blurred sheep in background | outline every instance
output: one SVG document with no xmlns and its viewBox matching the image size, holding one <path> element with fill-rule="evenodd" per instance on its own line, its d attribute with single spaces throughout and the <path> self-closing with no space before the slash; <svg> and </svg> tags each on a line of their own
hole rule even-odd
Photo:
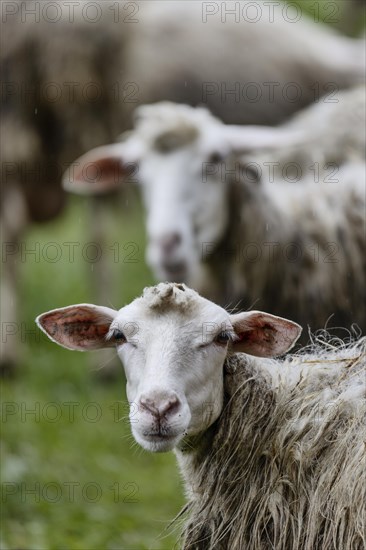
<svg viewBox="0 0 366 550">
<path fill-rule="evenodd" d="M 366 312 L 358 306 L 364 302 L 366 273 L 364 217 L 365 207 L 365 88 L 361 87 L 339 94 L 339 103 L 320 103 L 307 108 L 288 123 L 277 128 L 249 126 L 225 125 L 205 109 L 164 102 L 137 109 L 135 127 L 121 143 L 95 149 L 78 160 L 77 168 L 67 174 L 64 181 L 67 189 L 78 192 L 103 192 L 121 183 L 130 163 L 137 163 L 146 211 L 146 228 L 148 237 L 147 260 L 158 280 L 185 282 L 207 297 L 225 305 L 255 306 L 293 319 L 304 327 L 308 325 L 313 330 L 330 326 L 350 328 L 354 322 L 366 330 Z M 299 160 L 299 175 L 296 183 L 282 168 Z M 98 167 L 98 181 L 86 181 L 83 175 L 88 164 Z M 272 179 L 266 170 L 282 155 L 282 163 Z M 319 168 L 318 181 L 314 176 L 314 162 Z M 329 172 L 329 162 L 336 166 Z"/>
<path fill-rule="evenodd" d="M 204 103 L 227 123 L 276 124 L 303 106 L 315 100 L 324 92 L 350 86 L 362 81 L 364 73 L 364 41 L 346 37 L 320 23 L 307 20 L 303 13 L 299 21 L 294 7 L 274 7 L 272 23 L 264 5 L 261 18 L 255 23 L 249 18 L 220 14 L 199 2 L 156 2 L 130 3 L 130 8 L 110 2 L 100 4 L 101 18 L 96 21 L 95 14 L 84 10 L 86 1 L 72 7 L 59 0 L 60 13 L 44 12 L 40 2 L 18 0 L 3 4 L 2 32 L 3 44 L 1 59 L 4 87 L 1 125 L 3 170 L 2 203 L 2 229 L 5 242 L 4 283 L 1 289 L 3 322 L 17 322 L 17 282 L 18 244 L 30 223 L 50 220 L 62 211 L 65 198 L 61 186 L 61 173 L 76 157 L 95 146 L 114 140 L 120 131 L 130 126 L 132 110 L 139 104 L 165 99 L 193 104 Z M 105 211 L 101 202 L 91 204 L 90 237 L 97 242 L 103 242 Z M 95 267 L 96 298 L 104 301 L 110 287 L 107 266 L 100 261 Z M 3 348 L 2 363 L 8 365 L 17 362 L 17 348 L 9 343 Z"/>
</svg>

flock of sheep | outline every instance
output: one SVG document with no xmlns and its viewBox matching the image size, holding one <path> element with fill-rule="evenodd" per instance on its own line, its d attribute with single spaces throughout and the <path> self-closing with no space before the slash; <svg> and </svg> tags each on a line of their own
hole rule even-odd
<svg viewBox="0 0 366 550">
<path fill-rule="evenodd" d="M 146 211 L 147 263 L 160 283 L 119 311 L 90 304 L 71 305 L 38 316 L 38 326 L 55 342 L 66 348 L 83 351 L 107 347 L 116 348 L 126 370 L 128 402 L 137 405 L 138 422 L 131 424 L 134 437 L 143 448 L 156 452 L 174 450 L 185 481 L 188 501 L 182 543 L 184 549 L 354 550 L 366 547 L 366 478 L 365 474 L 366 408 L 365 339 L 359 337 L 366 329 L 365 297 L 366 258 L 365 213 L 365 41 L 346 37 L 305 17 L 291 24 L 292 5 L 283 17 L 283 6 L 273 3 L 273 22 L 264 16 L 254 24 L 229 18 L 224 24 L 200 2 L 139 3 L 139 24 L 131 25 L 125 20 L 116 26 L 109 15 L 96 27 L 85 22 L 78 6 L 72 25 L 66 17 L 56 24 L 22 24 L 21 2 L 12 3 L 18 7 L 5 26 L 7 48 L 2 60 L 9 81 L 20 85 L 7 88 L 3 125 L 8 135 L 4 152 L 6 175 L 2 204 L 5 241 L 17 243 L 30 220 L 44 221 L 60 213 L 66 191 L 95 196 L 113 192 L 131 180 L 131 168 L 140 187 Z M 47 83 L 77 82 L 71 103 L 63 94 L 57 103 L 41 92 L 27 102 L 21 99 L 22 87 L 40 89 Z M 15 258 L 5 264 L 2 315 L 7 321 L 16 318 Z M 92 104 L 81 91 L 92 79 L 104 92 Z M 311 336 L 324 327 L 334 336 L 352 335 L 350 342 Z M 311 337 L 312 345 L 278 360 L 300 339 L 305 344 Z M 136 94 L 136 101 L 116 101 L 116 89 L 125 99 Z M 16 359 L 14 349 L 7 349 L 6 362 Z M 41 166 L 41 177 L 28 177 Z M 119 131 L 133 127 L 116 141 Z M 33 52 L 25 63 L 24 51 Z M 60 168 L 68 167 L 62 179 Z"/>
</svg>

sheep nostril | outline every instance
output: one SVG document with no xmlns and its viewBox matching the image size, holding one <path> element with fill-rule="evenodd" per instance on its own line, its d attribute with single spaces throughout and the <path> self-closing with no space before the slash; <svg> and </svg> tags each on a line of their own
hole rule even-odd
<svg viewBox="0 0 366 550">
<path fill-rule="evenodd" d="M 170 233 L 172 234 L 167 234 L 160 238 L 159 243 L 165 255 L 166 254 L 170 254 L 180 245 L 182 241 L 182 236 L 178 233 Z"/>
<path fill-rule="evenodd" d="M 169 415 L 173 414 L 178 410 L 180 406 L 180 402 L 176 396 L 170 398 L 164 403 L 163 403 L 159 406 L 159 410 L 160 416 L 166 415 L 169 414 Z"/>
<path fill-rule="evenodd" d="M 151 414 L 157 418 L 160 416 L 158 408 L 156 407 L 155 403 L 152 399 L 146 398 L 142 396 L 140 399 L 140 402 L 141 408 L 146 410 L 151 413 Z"/>
<path fill-rule="evenodd" d="M 173 395 L 167 398 L 160 400 L 156 400 L 141 396 L 140 401 L 141 408 L 146 410 L 153 416 L 158 419 L 164 416 L 168 416 L 174 414 L 179 410 L 180 406 L 180 402 L 177 396 Z"/>
</svg>

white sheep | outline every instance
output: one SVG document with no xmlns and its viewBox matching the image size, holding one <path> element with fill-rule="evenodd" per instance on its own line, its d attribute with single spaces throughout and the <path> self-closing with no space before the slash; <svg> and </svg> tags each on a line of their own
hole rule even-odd
<svg viewBox="0 0 366 550">
<path fill-rule="evenodd" d="M 127 397 L 131 405 L 132 433 L 141 447 L 154 452 L 174 451 L 186 483 L 189 515 L 185 529 L 183 547 L 187 549 L 275 550 L 352 550 L 364 548 L 366 541 L 366 486 L 365 467 L 366 361 L 365 338 L 349 346 L 314 345 L 313 349 L 282 359 L 269 359 L 287 352 L 298 339 L 301 328 L 294 322 L 262 312 L 252 311 L 232 315 L 182 284 L 163 283 L 145 290 L 142 296 L 118 311 L 88 304 L 70 306 L 44 313 L 37 318 L 38 326 L 55 342 L 66 348 L 83 351 L 114 345 L 124 365 L 127 379 Z"/>
<path fill-rule="evenodd" d="M 293 5 L 284 5 L 278 2 L 269 3 L 245 1 L 231 5 L 221 3 L 176 1 L 166 5 L 158 2 L 140 3 L 139 23 L 131 34 L 127 46 L 126 80 L 139 83 L 138 104 L 166 99 L 197 105 L 204 104 L 216 115 L 227 123 L 252 124 L 278 124 L 303 107 L 317 100 L 324 94 L 331 100 L 337 91 L 365 82 L 365 38 L 351 38 L 343 36 Z M 240 13 L 225 15 L 230 9 Z M 253 21 L 256 11 L 259 16 Z M 126 108 L 136 106 L 130 103 Z"/>
<path fill-rule="evenodd" d="M 135 128 L 121 143 L 96 149 L 81 157 L 65 176 L 64 186 L 73 192 L 98 193 L 115 187 L 125 180 L 132 166 L 141 185 L 146 211 L 147 261 L 158 280 L 185 282 L 207 297 L 225 305 L 242 300 L 242 307 L 256 306 L 294 319 L 303 326 L 310 325 L 312 330 L 324 327 L 332 315 L 330 326 L 349 327 L 354 323 L 366 330 L 366 312 L 358 305 L 364 301 L 366 276 L 364 216 L 365 200 L 365 90 L 361 87 L 338 95 L 338 103 L 313 105 L 280 128 L 225 125 L 205 109 L 165 102 L 137 109 Z M 294 181 L 292 172 L 282 171 L 285 165 L 300 169 L 300 181 Z"/>
</svg>

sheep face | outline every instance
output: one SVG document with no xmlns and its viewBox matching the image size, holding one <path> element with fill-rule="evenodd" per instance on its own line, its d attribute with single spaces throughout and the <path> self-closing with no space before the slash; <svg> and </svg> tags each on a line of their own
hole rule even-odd
<svg viewBox="0 0 366 550">
<path fill-rule="evenodd" d="M 211 250 L 221 240 L 228 222 L 228 185 L 221 175 L 220 162 L 230 154 L 230 149 L 221 130 L 223 124 L 204 109 L 194 109 L 185 105 L 176 105 L 165 102 L 151 106 L 144 106 L 137 109 L 134 129 L 124 135 L 122 143 L 98 148 L 81 157 L 65 176 L 64 187 L 69 191 L 83 193 L 102 193 L 112 189 L 124 181 L 134 164 L 134 177 L 141 189 L 146 212 L 146 228 L 148 239 L 146 258 L 157 280 L 184 281 L 196 287 L 203 276 L 205 250 Z"/>
<path fill-rule="evenodd" d="M 122 143 L 97 148 L 77 160 L 64 177 L 63 185 L 68 191 L 91 194 L 107 192 L 115 188 L 133 174 L 141 188 L 146 211 L 146 227 L 148 239 L 146 258 L 157 280 L 183 281 L 196 288 L 203 288 L 207 281 L 205 260 L 225 236 L 229 215 L 229 184 L 238 179 L 238 154 L 257 147 L 286 146 L 296 138 L 293 132 L 281 132 L 275 128 L 226 126 L 205 109 L 164 102 L 153 105 L 139 107 L 136 111 L 134 130 L 124 134 Z"/>
<path fill-rule="evenodd" d="M 137 442 L 146 449 L 152 451 L 166 451 L 180 445 L 183 439 L 199 434 L 214 422 L 220 414 L 223 400 L 223 367 L 230 337 L 234 334 L 227 311 L 196 295 L 192 298 L 184 286 L 160 285 L 158 294 L 147 291 L 142 299 L 135 301 L 121 311 L 111 326 L 112 334 L 115 327 L 135 327 L 135 336 L 117 349 L 124 366 L 127 379 L 127 394 L 131 407 L 130 415 L 132 432 Z"/>
<path fill-rule="evenodd" d="M 145 290 L 143 296 L 117 312 L 111 309 L 85 304 L 71 306 L 46 313 L 37 318 L 38 324 L 52 340 L 69 349 L 86 350 L 115 345 L 125 367 L 131 426 L 136 441 L 145 449 L 156 452 L 168 451 L 186 444 L 191 437 L 201 434 L 219 417 L 223 403 L 223 367 L 229 348 L 255 355 L 267 357 L 284 353 L 297 339 L 301 331 L 299 326 L 289 321 L 260 312 L 248 312 L 231 316 L 224 310 L 181 284 L 163 283 Z"/>
<path fill-rule="evenodd" d="M 156 152 L 146 156 L 140 166 L 140 178 L 147 217 L 146 224 L 148 239 L 146 254 L 146 260 L 157 279 L 188 283 L 197 287 L 202 276 L 201 271 L 206 248 L 216 245 L 220 240 L 226 228 L 228 217 L 227 188 L 220 179 L 219 173 L 207 177 L 204 172 L 214 153 L 204 152 L 189 146 L 165 154 Z"/>
<path fill-rule="evenodd" d="M 158 280 L 185 281 L 197 287 L 202 276 L 202 264 L 204 243 L 216 244 L 221 238 L 225 230 L 228 220 L 227 187 L 223 181 L 217 166 L 230 152 L 220 129 L 224 126 L 205 109 L 194 109 L 186 105 L 178 105 L 166 102 L 150 106 L 143 106 L 136 110 L 135 129 L 128 138 L 126 143 L 138 137 L 144 144 L 144 153 L 140 158 L 138 174 L 147 215 L 146 226 L 148 240 L 146 259 Z"/>
</svg>

